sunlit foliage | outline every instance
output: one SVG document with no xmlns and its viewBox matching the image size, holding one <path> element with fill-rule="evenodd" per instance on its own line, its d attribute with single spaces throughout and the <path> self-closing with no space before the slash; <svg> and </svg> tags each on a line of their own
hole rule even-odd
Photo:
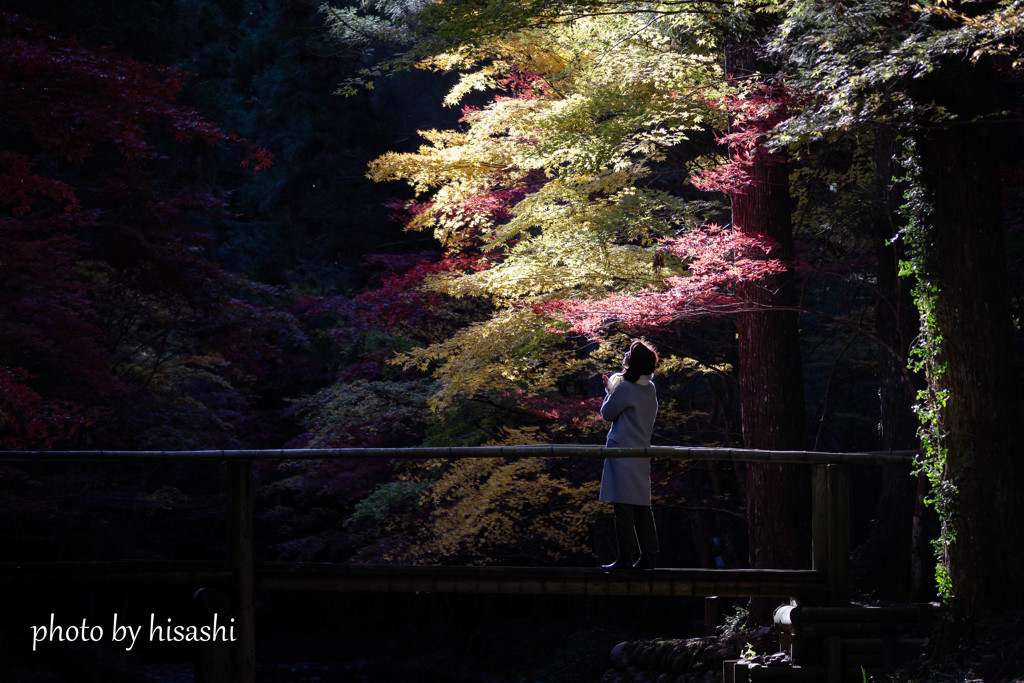
<svg viewBox="0 0 1024 683">
<path fill-rule="evenodd" d="M 592 466 L 584 481 L 571 472 L 581 468 L 571 463 L 564 465 L 537 459 L 498 461 L 490 459 L 474 459 L 455 463 L 432 463 L 438 472 L 428 487 L 423 490 L 423 504 L 431 510 L 427 523 L 411 533 L 407 544 L 387 550 L 382 559 L 399 562 L 460 564 L 468 562 L 494 564 L 565 564 L 574 558 L 589 558 L 592 552 L 590 528 L 601 512 L 597 497 L 597 483 Z"/>
<path fill-rule="evenodd" d="M 673 192 L 661 189 L 659 178 L 675 149 L 704 132 L 721 115 L 707 104 L 707 94 L 720 75 L 709 32 L 692 36 L 692 43 L 679 43 L 682 28 L 628 16 L 587 18 L 546 30 L 534 29 L 432 57 L 423 63 L 430 68 L 466 68 L 448 103 L 477 88 L 508 89 L 483 107 L 465 107 L 462 130 L 422 132 L 428 143 L 416 153 L 385 155 L 371 164 L 370 176 L 380 181 L 404 179 L 418 192 L 429 196 L 429 207 L 410 220 L 409 229 L 433 229 L 436 238 L 450 249 L 476 248 L 490 265 L 473 273 L 454 271 L 428 279 L 428 286 L 447 295 L 483 299 L 495 308 L 491 319 L 470 325 L 445 342 L 412 352 L 406 362 L 425 370 L 435 364 L 443 387 L 434 399 L 437 407 L 449 406 L 455 396 L 480 394 L 487 388 L 549 394 L 569 378 L 595 374 L 593 362 L 579 354 L 563 320 L 584 301 L 614 292 L 627 297 L 667 287 L 665 277 L 688 278 L 687 263 L 698 255 L 673 248 L 716 207 L 685 193 L 680 175 Z M 646 316 L 642 300 L 633 298 L 633 330 L 674 319 L 663 313 Z M 613 323 L 614 315 L 595 322 L 601 328 Z M 737 248 L 721 244 L 720 256 Z"/>
</svg>

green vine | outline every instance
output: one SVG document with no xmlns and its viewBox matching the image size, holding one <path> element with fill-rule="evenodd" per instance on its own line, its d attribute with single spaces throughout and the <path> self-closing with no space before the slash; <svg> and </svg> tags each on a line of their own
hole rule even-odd
<svg viewBox="0 0 1024 683">
<path fill-rule="evenodd" d="M 905 223 L 898 236 L 905 244 L 905 257 L 900 263 L 900 276 L 914 278 L 912 294 L 919 313 L 920 323 L 919 335 L 910 351 L 909 368 L 924 375 L 927 386 L 918 392 L 914 410 L 920 423 L 919 432 L 923 454 L 918 458 L 916 474 L 925 473 L 930 483 L 930 490 L 924 501 L 937 511 L 941 523 L 941 535 L 932 544 L 937 557 L 936 580 L 939 592 L 947 601 L 952 595 L 952 584 L 948 569 L 948 550 L 956 536 L 954 513 L 956 488 L 946 475 L 946 449 L 943 416 L 949 393 L 941 387 L 946 365 L 941 356 L 943 338 L 936 314 L 939 289 L 933 279 L 929 261 L 930 245 L 929 222 L 933 211 L 923 179 L 915 143 L 912 138 L 905 138 L 899 163 L 905 174 L 900 180 L 905 188 L 899 212 Z"/>
</svg>

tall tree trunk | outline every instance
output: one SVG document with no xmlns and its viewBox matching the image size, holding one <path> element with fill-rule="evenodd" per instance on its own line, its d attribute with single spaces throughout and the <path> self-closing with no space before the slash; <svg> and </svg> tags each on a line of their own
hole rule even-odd
<svg viewBox="0 0 1024 683">
<path fill-rule="evenodd" d="M 803 383 L 794 283 L 791 274 L 782 274 L 764 282 L 743 284 L 739 294 L 760 310 L 738 314 L 737 323 L 743 438 L 745 447 L 764 449 L 801 449 L 805 444 L 806 428 Z M 810 565 L 810 476 L 806 467 L 749 462 L 746 467 L 746 493 L 750 565 L 755 568 L 802 568 Z M 753 182 L 732 193 L 731 202 L 733 228 L 745 234 L 768 238 L 779 246 L 773 257 L 788 259 L 794 254 L 787 164 L 782 156 L 762 154 L 751 169 Z M 757 72 L 752 50 L 745 44 L 727 50 L 727 71 L 733 77 L 745 77 Z M 769 624 L 774 603 L 755 599 L 750 606 L 750 621 Z"/>
<path fill-rule="evenodd" d="M 1024 557 L 1024 511 L 1020 497 L 1024 487 L 1024 470 L 1020 462 L 1021 411 L 1014 348 L 995 126 L 965 122 L 924 130 L 917 138 L 924 185 L 929 189 L 932 204 L 926 273 L 939 290 L 935 316 L 942 338 L 939 360 L 947 365 L 944 373 L 936 380 L 937 388 L 950 393 L 941 415 L 947 451 L 945 479 L 956 487 L 951 520 L 956 535 L 947 552 L 947 566 L 952 582 L 954 610 L 964 617 L 999 612 L 1024 604 L 1024 586 L 1018 578 Z"/>
<path fill-rule="evenodd" d="M 806 427 L 801 357 L 799 347 L 797 314 L 792 310 L 795 300 L 792 278 L 784 274 L 766 282 L 742 286 L 741 296 L 766 310 L 738 314 L 737 321 L 743 438 L 745 447 L 774 450 L 801 449 L 805 444 Z M 809 473 L 806 467 L 749 462 L 746 467 L 746 494 L 751 566 L 755 568 L 802 568 L 810 565 L 810 496 Z M 758 183 L 732 196 L 733 226 L 742 232 L 770 238 L 780 244 L 782 259 L 792 254 L 792 238 L 786 165 L 781 163 L 765 164 L 757 169 Z"/>
</svg>

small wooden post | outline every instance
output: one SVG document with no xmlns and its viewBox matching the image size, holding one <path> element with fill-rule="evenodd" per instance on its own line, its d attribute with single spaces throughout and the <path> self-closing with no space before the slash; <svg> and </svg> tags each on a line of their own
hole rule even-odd
<svg viewBox="0 0 1024 683">
<path fill-rule="evenodd" d="M 255 683 L 255 611 L 254 602 L 255 580 L 253 504 L 253 471 L 251 459 L 231 460 L 228 465 L 229 493 L 228 500 L 230 560 L 235 585 L 237 608 L 236 674 L 238 683 Z"/>
<path fill-rule="evenodd" d="M 721 608 L 718 596 L 707 596 L 704 601 L 705 636 L 709 637 L 713 637 L 716 633 L 718 622 L 721 616 Z"/>
<path fill-rule="evenodd" d="M 234 680 L 232 656 L 234 650 L 230 642 L 211 642 L 201 644 L 197 649 L 194 662 L 194 683 L 224 683 Z M 226 622 L 232 612 L 232 602 L 227 594 L 216 588 L 207 588 L 198 589 L 193 596 L 193 602 L 204 622 L 213 615 L 217 615 Z"/>
<path fill-rule="evenodd" d="M 828 563 L 829 553 L 829 510 L 828 465 L 812 465 L 812 498 L 811 502 L 812 520 L 812 569 L 828 575 L 829 569 Z"/>
<path fill-rule="evenodd" d="M 829 601 L 831 606 L 848 606 L 850 602 L 850 509 L 849 503 L 850 487 L 849 467 L 844 465 L 828 465 L 828 557 Z"/>
<path fill-rule="evenodd" d="M 827 683 L 842 683 L 843 679 L 843 642 L 842 638 L 835 636 L 824 638 L 825 644 L 824 648 L 826 667 L 826 679 Z"/>
</svg>

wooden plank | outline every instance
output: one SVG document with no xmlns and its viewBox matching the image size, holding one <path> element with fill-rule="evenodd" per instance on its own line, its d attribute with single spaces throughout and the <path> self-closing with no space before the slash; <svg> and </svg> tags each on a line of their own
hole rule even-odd
<svg viewBox="0 0 1024 683">
<path fill-rule="evenodd" d="M 327 563 L 270 562 L 253 565 L 254 588 L 274 590 L 314 590 L 348 592 L 425 593 L 497 593 L 604 596 L 723 597 L 821 597 L 827 593 L 828 585 L 826 575 L 812 570 L 704 569 L 672 568 L 638 572 L 607 573 L 598 568 L 473 567 L 371 565 L 350 565 Z M 122 562 L 78 563 L 0 563 L 0 585 L 37 585 L 55 581 L 81 585 L 102 585 L 153 584 L 203 586 L 235 577 L 222 563 L 166 561 Z"/>
<path fill-rule="evenodd" d="M 376 592 L 556 594 L 602 596 L 703 597 L 715 596 L 736 597 L 820 597 L 827 592 L 827 580 L 823 574 L 810 570 L 661 569 L 639 572 L 607 573 L 598 568 L 463 567 L 366 566 L 305 563 L 271 563 L 258 565 L 256 578 L 258 588 L 270 590 L 313 590 L 355 592 Z"/>
<path fill-rule="evenodd" d="M 823 623 L 887 623 L 920 624 L 927 623 L 936 612 L 936 605 L 932 603 L 917 603 L 880 607 L 856 606 L 852 605 L 847 607 L 789 606 L 779 608 L 776 612 L 776 623 L 783 626 Z"/>
</svg>

